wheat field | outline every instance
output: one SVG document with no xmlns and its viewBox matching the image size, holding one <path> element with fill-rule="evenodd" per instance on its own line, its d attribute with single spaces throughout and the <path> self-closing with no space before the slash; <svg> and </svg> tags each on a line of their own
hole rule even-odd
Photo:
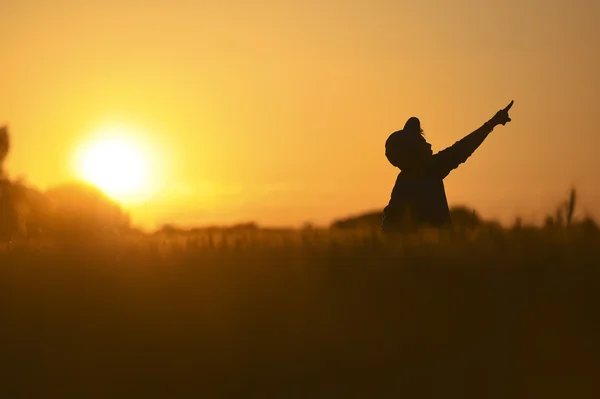
<svg viewBox="0 0 600 399">
<path fill-rule="evenodd" d="M 378 397 L 578 398 L 598 396 L 600 317 L 600 234 L 582 229 L 521 229 L 499 230 L 431 231 L 396 237 L 383 237 L 374 231 L 289 230 L 212 231 L 148 235 L 77 237 L 14 243 L 0 251 L 0 357 L 2 364 L 0 395 L 6 398 L 78 397 L 82 398 L 203 397 Z"/>
</svg>

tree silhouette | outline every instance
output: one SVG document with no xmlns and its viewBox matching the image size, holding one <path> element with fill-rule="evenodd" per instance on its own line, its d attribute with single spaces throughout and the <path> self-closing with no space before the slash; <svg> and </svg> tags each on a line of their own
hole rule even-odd
<svg viewBox="0 0 600 399">
<path fill-rule="evenodd" d="M 17 211 L 15 205 L 15 199 L 11 183 L 6 176 L 4 168 L 4 163 L 9 151 L 9 138 L 7 126 L 1 126 L 0 129 L 0 242 L 10 241 L 19 230 L 19 220 Z"/>
<path fill-rule="evenodd" d="M 473 228 L 478 227 L 481 223 L 479 216 L 475 210 L 464 206 L 456 206 L 450 209 L 450 215 L 452 222 L 453 226 L 457 227 L 466 228 Z"/>
<path fill-rule="evenodd" d="M 377 211 L 363 213 L 358 215 L 336 220 L 329 226 L 333 229 L 378 229 L 381 227 L 381 223 L 383 216 L 383 212 L 378 211 Z M 449 209 L 453 227 L 470 228 L 480 227 L 484 223 L 480 218 L 477 212 L 473 209 L 463 206 L 456 206 Z"/>
<path fill-rule="evenodd" d="M 10 146 L 8 131 L 8 127 L 6 126 L 0 126 L 0 178 L 4 177 L 4 162 L 8 154 Z"/>
<path fill-rule="evenodd" d="M 62 235 L 91 234 L 95 235 L 99 234 L 119 232 L 129 228 L 130 224 L 129 216 L 124 212 L 118 204 L 108 198 L 98 188 L 82 183 L 76 182 L 62 185 L 51 189 L 46 192 L 46 196 L 53 203 L 53 230 Z"/>
</svg>

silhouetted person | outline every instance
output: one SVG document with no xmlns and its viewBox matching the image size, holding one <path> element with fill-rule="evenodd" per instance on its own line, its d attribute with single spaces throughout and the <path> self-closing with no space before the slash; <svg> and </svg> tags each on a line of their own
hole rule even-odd
<svg viewBox="0 0 600 399">
<path fill-rule="evenodd" d="M 392 133 L 386 141 L 386 156 L 390 163 L 401 170 L 394 186 L 389 204 L 385 207 L 382 228 L 383 232 L 392 232 L 422 226 L 442 227 L 447 226 L 451 223 L 450 215 L 443 180 L 450 172 L 464 162 L 481 144 L 493 129 L 500 124 L 504 125 L 511 120 L 508 113 L 513 104 L 513 100 L 507 107 L 497 112 L 494 117 L 484 124 L 478 129 L 444 150 L 434 154 L 431 146 L 422 135 L 423 131 L 418 118 L 414 117 L 409 118 L 402 130 Z"/>
</svg>

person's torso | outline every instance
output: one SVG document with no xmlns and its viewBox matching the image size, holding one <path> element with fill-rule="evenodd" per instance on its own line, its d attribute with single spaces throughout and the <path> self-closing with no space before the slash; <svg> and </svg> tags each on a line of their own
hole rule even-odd
<svg viewBox="0 0 600 399">
<path fill-rule="evenodd" d="M 443 180 L 438 178 L 427 176 L 416 178 L 404 175 L 400 173 L 396 181 L 389 204 L 384 210 L 384 230 L 388 230 L 408 224 L 420 226 L 425 225 L 441 227 L 450 223 L 450 219 L 449 210 Z"/>
</svg>

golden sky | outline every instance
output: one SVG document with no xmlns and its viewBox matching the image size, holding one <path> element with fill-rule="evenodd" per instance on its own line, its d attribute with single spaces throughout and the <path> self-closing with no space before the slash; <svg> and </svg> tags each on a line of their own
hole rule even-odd
<svg viewBox="0 0 600 399">
<path fill-rule="evenodd" d="M 147 203 L 130 209 L 136 221 L 148 225 L 165 222 L 185 224 L 258 220 L 261 224 L 286 225 L 312 221 L 321 225 L 336 217 L 386 206 L 397 172 L 384 157 L 384 140 L 411 116 L 418 116 L 434 149 L 439 151 L 478 127 L 513 98 L 512 123 L 497 128 L 470 160 L 445 179 L 449 203 L 475 206 L 483 216 L 511 220 L 517 214 L 533 220 L 552 210 L 573 183 L 580 189 L 583 210 L 600 216 L 600 129 L 597 109 L 600 104 L 600 2 L 593 0 L 506 0 L 498 3 L 475 0 L 330 0 L 279 1 L 107 0 L 3 0 L 0 4 L 0 123 L 9 122 L 15 144 L 7 165 L 12 176 L 24 175 L 32 185 L 44 188 L 75 178 L 69 161 L 78 146 L 102 126 L 113 123 L 131 124 L 158 152 L 154 161 L 165 174 L 161 192 Z"/>
</svg>

